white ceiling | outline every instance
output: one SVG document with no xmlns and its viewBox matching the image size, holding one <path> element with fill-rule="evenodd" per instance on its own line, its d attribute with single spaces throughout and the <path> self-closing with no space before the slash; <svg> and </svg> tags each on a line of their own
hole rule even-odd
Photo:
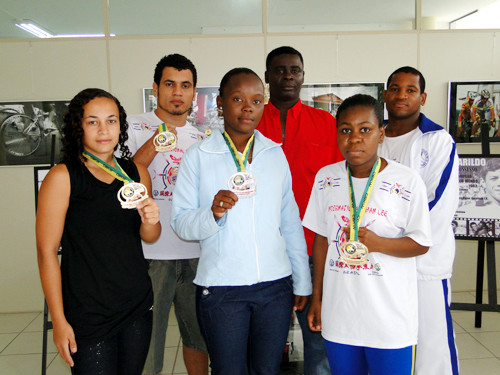
<svg viewBox="0 0 500 375">
<path fill-rule="evenodd" d="M 103 34 L 105 29 L 104 10 L 109 1 L 109 24 L 111 33 L 118 35 L 146 35 L 224 33 L 258 33 L 262 31 L 262 0 L 150 0 L 146 1 L 128 0 L 0 0 L 0 38 L 24 38 L 31 37 L 28 33 L 14 26 L 16 20 L 27 19 L 31 20 L 54 34 Z M 267 0 L 268 32 L 330 31 L 353 30 L 392 30 L 413 29 L 415 16 L 415 0 Z M 421 0 L 423 24 L 438 28 L 448 28 L 448 23 L 477 9 L 482 9 L 494 3 L 500 4 L 500 0 Z"/>
</svg>

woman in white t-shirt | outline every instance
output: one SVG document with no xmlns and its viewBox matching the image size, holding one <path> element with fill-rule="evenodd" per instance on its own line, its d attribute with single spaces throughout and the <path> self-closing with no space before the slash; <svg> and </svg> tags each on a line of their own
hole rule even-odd
<svg viewBox="0 0 500 375">
<path fill-rule="evenodd" d="M 425 186 L 416 172 L 396 162 L 378 158 L 377 149 L 384 137 L 383 109 L 373 97 L 365 95 L 356 95 L 345 100 L 337 112 L 337 135 L 340 149 L 346 160 L 323 168 L 317 174 L 303 224 L 316 233 L 313 248 L 314 269 L 313 296 L 308 316 L 309 328 L 314 331 L 322 331 L 330 363 L 332 374 L 372 375 L 383 374 L 399 375 L 412 374 L 418 327 L 417 312 L 417 277 L 415 257 L 425 253 L 430 245 L 430 226 Z"/>
</svg>

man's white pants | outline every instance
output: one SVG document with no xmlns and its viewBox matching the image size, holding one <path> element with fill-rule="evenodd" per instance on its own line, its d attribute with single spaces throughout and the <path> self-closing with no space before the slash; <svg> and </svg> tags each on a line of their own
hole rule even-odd
<svg viewBox="0 0 500 375">
<path fill-rule="evenodd" d="M 458 375 L 458 357 L 451 315 L 449 307 L 451 302 L 451 293 L 449 279 L 441 280 L 418 280 L 419 325 L 415 372 L 416 375 Z"/>
</svg>

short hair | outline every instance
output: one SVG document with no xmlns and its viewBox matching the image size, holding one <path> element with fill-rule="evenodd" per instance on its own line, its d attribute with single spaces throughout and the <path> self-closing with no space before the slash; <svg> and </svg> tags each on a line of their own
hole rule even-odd
<svg viewBox="0 0 500 375">
<path fill-rule="evenodd" d="M 492 172 L 497 170 L 500 169 L 500 159 L 496 158 L 491 158 L 493 159 L 487 159 L 486 163 L 480 170 L 480 177 L 485 180 L 487 172 Z"/>
<path fill-rule="evenodd" d="M 425 85 L 426 87 L 425 79 L 421 72 L 418 70 L 412 67 L 408 66 L 404 66 L 397 69 L 390 75 L 387 81 L 387 88 L 389 88 L 390 83 L 395 74 L 402 73 L 407 73 L 419 76 L 419 81 L 420 93 L 424 93 L 425 91 Z"/>
<path fill-rule="evenodd" d="M 128 124 L 126 120 L 127 115 L 124 109 L 121 105 L 118 99 L 108 92 L 98 88 L 88 88 L 79 92 L 70 102 L 63 119 L 62 134 L 63 151 L 61 162 L 68 164 L 82 164 L 81 157 L 84 151 L 83 140 L 84 134 L 82 122 L 84 111 L 84 106 L 92 100 L 100 97 L 111 99 L 116 103 L 119 112 L 120 132 L 118 144 L 115 148 L 115 151 L 119 146 L 121 153 L 121 158 L 130 159 L 132 155 L 126 143 L 128 136 L 127 134 Z"/>
<path fill-rule="evenodd" d="M 378 100 L 373 97 L 369 95 L 363 94 L 356 94 L 350 97 L 349 97 L 342 102 L 338 108 L 336 115 L 337 120 L 343 112 L 352 107 L 359 106 L 365 107 L 373 109 L 374 112 L 379 124 L 379 128 L 383 126 L 383 106 Z"/>
<path fill-rule="evenodd" d="M 219 94 L 222 98 L 223 96 L 225 87 L 226 87 L 232 77 L 233 77 L 240 74 L 251 74 L 256 76 L 261 82 L 262 84 L 261 78 L 252 70 L 248 68 L 242 67 L 238 67 L 232 69 L 225 74 L 222 79 L 219 86 Z"/>
<path fill-rule="evenodd" d="M 154 82 L 159 85 L 162 77 L 163 71 L 165 67 L 171 67 L 177 69 L 178 71 L 185 70 L 190 70 L 192 74 L 193 80 L 193 86 L 196 86 L 197 82 L 197 72 L 195 67 L 193 63 L 189 59 L 182 55 L 178 54 L 171 54 L 164 57 L 157 63 L 154 74 Z"/>
<path fill-rule="evenodd" d="M 266 62 L 266 70 L 269 70 L 273 59 L 278 56 L 286 54 L 299 56 L 302 65 L 304 65 L 303 58 L 300 52 L 295 49 L 292 47 L 287 46 L 283 46 L 277 48 L 273 50 L 267 55 Z"/>
</svg>

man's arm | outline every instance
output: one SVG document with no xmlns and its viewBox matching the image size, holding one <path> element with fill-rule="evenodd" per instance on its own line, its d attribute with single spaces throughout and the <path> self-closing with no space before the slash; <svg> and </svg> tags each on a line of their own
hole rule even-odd
<svg viewBox="0 0 500 375">
<path fill-rule="evenodd" d="M 158 128 L 155 133 L 137 150 L 133 157 L 134 162 L 141 164 L 146 167 L 150 167 L 149 166 L 158 152 L 156 150 L 153 141 L 156 136 L 159 132 Z"/>
</svg>

